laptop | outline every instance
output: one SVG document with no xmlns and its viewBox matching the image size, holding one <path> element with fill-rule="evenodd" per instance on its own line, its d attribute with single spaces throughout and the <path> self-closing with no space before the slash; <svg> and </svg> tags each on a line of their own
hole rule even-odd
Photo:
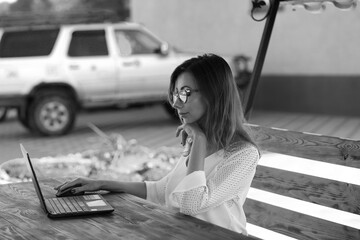
<svg viewBox="0 0 360 240">
<path fill-rule="evenodd" d="M 96 214 L 109 213 L 114 211 L 114 208 L 99 194 L 89 194 L 74 196 L 49 198 L 45 199 L 43 196 L 38 180 L 29 155 L 21 143 L 20 146 L 24 159 L 27 163 L 28 168 L 31 174 L 32 180 L 38 197 L 41 205 L 43 209 L 49 218 L 53 218 L 66 217 L 87 215 Z"/>
</svg>

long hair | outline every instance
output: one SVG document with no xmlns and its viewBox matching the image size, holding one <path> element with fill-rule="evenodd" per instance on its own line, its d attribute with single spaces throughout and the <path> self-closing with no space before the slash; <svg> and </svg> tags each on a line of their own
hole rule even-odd
<svg viewBox="0 0 360 240">
<path fill-rule="evenodd" d="M 203 131 L 211 145 L 216 147 L 218 150 L 222 149 L 230 151 L 240 143 L 245 141 L 251 143 L 258 148 L 250 133 L 250 129 L 244 126 L 245 121 L 241 101 L 238 92 L 237 87 L 230 68 L 227 62 L 222 58 L 214 54 L 206 54 L 201 56 L 195 57 L 185 61 L 174 70 L 171 76 L 168 94 L 169 100 L 171 102 L 173 92 L 175 88 L 175 84 L 178 78 L 182 73 L 187 72 L 193 75 L 200 92 L 204 98 L 206 103 L 206 111 L 204 115 L 198 122 L 200 127 Z"/>
</svg>

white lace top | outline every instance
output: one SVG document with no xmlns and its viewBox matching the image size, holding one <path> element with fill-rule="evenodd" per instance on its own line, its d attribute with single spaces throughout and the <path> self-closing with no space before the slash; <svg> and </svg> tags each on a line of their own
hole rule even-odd
<svg viewBox="0 0 360 240">
<path fill-rule="evenodd" d="M 165 206 L 171 211 L 184 213 L 243 234 L 247 234 L 246 229 L 246 219 L 243 207 L 252 180 L 254 176 L 257 163 L 259 159 L 259 154 L 257 148 L 250 144 L 243 144 L 238 150 L 231 153 L 225 153 L 225 151 L 221 150 L 209 156 L 205 160 L 205 166 L 204 171 L 197 171 L 187 175 L 187 170 L 186 163 L 187 157 L 181 157 L 173 170 L 166 176 L 158 181 L 145 181 L 147 189 L 147 200 Z"/>
</svg>

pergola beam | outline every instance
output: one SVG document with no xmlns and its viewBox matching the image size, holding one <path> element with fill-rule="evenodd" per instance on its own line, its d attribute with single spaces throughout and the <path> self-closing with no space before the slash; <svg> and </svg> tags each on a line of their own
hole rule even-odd
<svg viewBox="0 0 360 240">
<path fill-rule="evenodd" d="M 244 114 L 247 121 L 250 117 L 258 84 L 261 74 L 266 55 L 274 24 L 279 6 L 280 0 L 270 0 L 270 5 L 269 14 L 266 20 L 263 33 L 260 44 L 255 63 L 252 74 L 251 75 L 250 84 L 245 94 L 245 104 L 244 102 L 245 109 Z"/>
</svg>

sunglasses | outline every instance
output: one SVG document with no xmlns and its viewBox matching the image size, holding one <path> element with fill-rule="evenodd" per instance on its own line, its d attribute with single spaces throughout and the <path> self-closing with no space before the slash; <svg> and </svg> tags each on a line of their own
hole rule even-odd
<svg viewBox="0 0 360 240">
<path fill-rule="evenodd" d="M 187 88 L 188 89 L 183 89 L 178 92 L 176 92 L 172 93 L 172 103 L 175 103 L 178 98 L 183 104 L 187 102 L 189 96 L 191 96 L 191 93 L 194 92 L 199 92 L 199 90 L 194 90 Z"/>
</svg>

